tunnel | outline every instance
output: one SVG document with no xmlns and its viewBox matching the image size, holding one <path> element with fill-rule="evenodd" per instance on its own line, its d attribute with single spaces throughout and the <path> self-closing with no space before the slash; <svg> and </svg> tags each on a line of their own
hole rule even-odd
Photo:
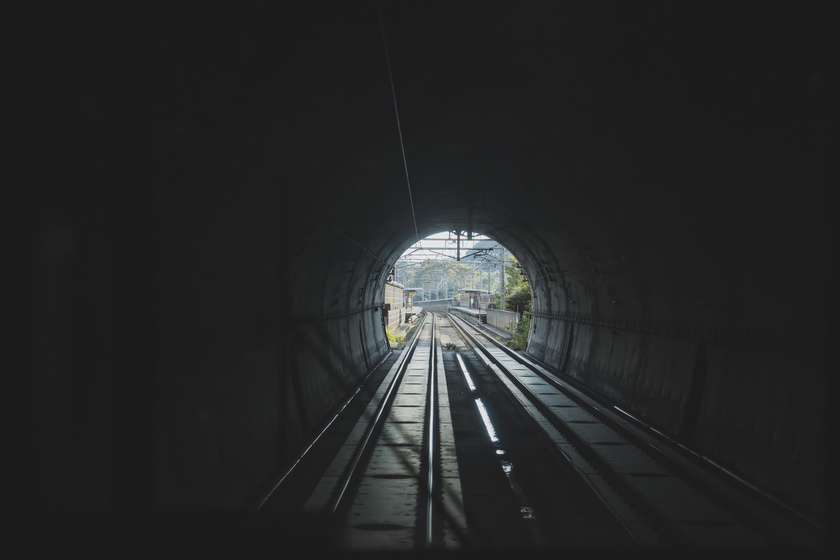
<svg viewBox="0 0 840 560">
<path fill-rule="evenodd" d="M 387 273 L 407 247 L 433 232 L 460 231 L 486 234 L 515 254 L 531 284 L 533 312 L 527 353 L 819 524 L 826 518 L 830 310 L 835 294 L 832 195 L 836 178 L 836 6 L 829 2 L 692 3 L 559 2 L 551 3 L 400 3 L 290 4 L 282 8 L 151 3 L 129 9 L 92 3 L 30 5 L 26 50 L 35 56 L 20 87 L 35 106 L 24 141 L 27 152 L 25 239 L 24 513 L 36 536 L 92 534 L 162 518 L 214 520 L 218 536 L 250 516 L 282 472 L 359 382 L 389 351 L 381 315 Z"/>
</svg>

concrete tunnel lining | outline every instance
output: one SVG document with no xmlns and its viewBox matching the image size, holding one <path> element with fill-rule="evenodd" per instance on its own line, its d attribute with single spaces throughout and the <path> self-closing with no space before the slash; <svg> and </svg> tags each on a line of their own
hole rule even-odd
<svg viewBox="0 0 840 560">
<path fill-rule="evenodd" d="M 440 191 L 432 199 L 445 210 L 429 211 L 420 206 L 421 237 L 443 229 L 466 228 L 464 216 L 471 213 L 475 231 L 492 232 L 492 237 L 522 257 L 527 276 L 533 280 L 534 320 L 529 352 L 567 373 L 674 438 L 690 433 L 702 439 L 701 452 L 725 463 L 727 453 L 732 469 L 740 473 L 782 465 L 778 460 L 766 461 L 770 454 L 784 451 L 766 449 L 760 458 L 739 457 L 741 449 L 755 449 L 755 443 L 737 442 L 739 437 L 752 442 L 757 430 L 762 429 L 774 437 L 790 428 L 780 424 L 794 420 L 775 416 L 778 404 L 769 396 L 757 410 L 748 410 L 752 388 L 733 390 L 726 378 L 729 359 L 764 364 L 763 374 L 790 366 L 794 363 L 756 357 L 752 349 L 739 349 L 733 333 L 705 338 L 725 319 L 699 302 L 719 300 L 728 296 L 711 290 L 724 288 L 714 277 L 726 272 L 705 260 L 704 278 L 709 278 L 698 292 L 696 283 L 676 284 L 673 277 L 657 287 L 670 296 L 666 302 L 656 301 L 655 286 L 664 279 L 655 275 L 642 278 L 635 254 L 646 251 L 623 240 L 609 239 L 603 231 L 597 237 L 600 246 L 582 246 L 580 239 L 588 236 L 560 226 L 552 220 L 545 223 L 537 220 L 546 216 L 535 211 L 529 219 L 492 204 L 493 190 L 474 207 L 460 206 Z M 416 239 L 408 212 L 403 212 L 393 230 L 384 227 L 361 245 L 380 248 L 379 254 L 358 256 L 367 265 L 362 265 L 354 286 L 377 274 L 380 285 L 393 259 Z M 767 414 L 763 427 L 750 424 L 743 436 L 720 430 L 714 414 L 725 412 L 733 422 Z M 590 230 L 611 230 L 599 213 L 586 214 L 580 204 L 576 224 L 587 224 Z M 704 381 L 698 384 L 695 375 L 700 354 L 712 356 L 712 374 L 707 381 L 709 366 L 703 367 Z M 666 267 L 647 266 L 644 270 L 674 273 L 680 258 L 675 253 Z M 563 198 L 554 194 L 552 206 L 561 205 Z M 695 250 L 694 258 L 711 257 Z M 767 341 L 759 351 L 772 351 Z M 571 323 L 578 331 L 570 340 Z M 674 301 L 673 294 L 678 294 L 683 301 Z M 560 213 L 549 213 L 549 220 Z"/>
<path fill-rule="evenodd" d="M 727 364 L 744 336 L 764 337 L 763 351 L 773 350 L 773 342 L 785 336 L 767 328 L 786 310 L 760 304 L 773 296 L 765 276 L 779 274 L 764 257 L 735 287 L 727 276 L 744 265 L 743 252 L 756 253 L 755 240 L 763 236 L 763 245 L 789 246 L 788 231 L 774 226 L 770 217 L 752 214 L 749 232 L 726 231 L 738 224 L 739 216 L 718 201 L 727 199 L 731 186 L 713 175 L 707 164 L 699 173 L 684 156 L 632 144 L 625 129 L 612 128 L 577 105 L 553 102 L 553 114 L 566 112 L 562 132 L 547 130 L 542 121 L 548 106 L 531 92 L 509 120 L 487 118 L 495 112 L 486 99 L 475 106 L 461 105 L 459 121 L 417 120 L 408 154 L 420 237 L 436 231 L 469 227 L 465 217 L 471 213 L 475 230 L 487 233 L 524 259 L 527 277 L 534 279 L 534 330 L 530 352 L 551 364 L 565 364 L 570 374 L 671 435 L 685 432 L 686 422 L 704 442 L 701 450 L 741 473 L 782 465 L 771 453 L 791 454 L 791 435 L 785 435 L 787 451 L 765 449 L 763 457 L 736 458 L 759 428 L 773 441 L 792 428 L 781 426 L 770 400 L 750 411 L 750 393 L 728 389 Z M 364 289 L 367 278 L 382 283 L 389 266 L 408 244 L 416 240 L 403 178 L 398 167 L 382 168 L 383 154 L 365 158 L 346 158 L 334 173 L 339 212 L 324 218 L 375 255 L 359 256 L 367 263 L 348 285 Z M 711 352 L 718 376 L 697 387 L 720 392 L 716 399 L 689 393 L 699 352 Z M 760 428 L 751 423 L 740 444 L 718 428 L 712 414 L 726 412 L 729 419 L 773 417 Z M 458 138 L 456 122 L 486 123 L 492 120 L 494 129 L 469 145 L 436 141 L 436 137 Z M 366 197 L 366 186 L 382 171 L 393 186 L 387 198 Z M 511 190 L 533 193 L 519 210 L 499 204 Z M 766 204 L 768 196 L 755 194 L 734 202 L 747 214 L 751 204 Z M 374 222 L 348 223 L 354 215 L 383 216 L 381 231 L 371 231 Z M 818 461 L 818 437 L 799 454 L 801 462 Z M 580 322 L 575 339 L 570 341 L 566 324 L 573 315 Z M 711 351 L 699 333 L 719 329 Z M 748 302 L 745 310 L 723 309 L 735 298 Z M 778 375 L 796 361 L 771 360 Z M 529 131 L 543 130 L 520 141 L 523 123 L 533 123 Z M 797 261 L 793 268 L 810 265 L 805 255 L 788 255 Z M 604 166 L 603 152 L 623 154 Z M 819 415 L 801 422 L 811 425 L 820 423 Z M 792 500 L 802 489 L 785 488 Z M 685 405 L 692 403 L 692 418 L 685 417 Z M 545 152 L 563 154 L 559 159 L 545 158 Z M 385 346 L 377 332 L 366 335 Z M 366 299 L 362 307 L 375 306 L 375 299 Z M 356 184 L 362 190 L 342 188 L 343 184 Z M 653 332 L 663 332 L 666 340 L 657 340 Z M 756 477 L 786 477 L 778 472 Z M 770 197 L 785 198 L 783 192 L 769 193 Z M 696 163 L 709 153 L 694 155 Z M 793 386 L 783 391 L 795 395 Z"/>
<path fill-rule="evenodd" d="M 33 95 L 42 108 L 32 127 L 36 149 L 28 224 L 27 398 L 28 511 L 65 520 L 64 512 L 84 512 L 97 521 L 116 511 L 165 512 L 240 511 L 255 503 L 349 389 L 388 351 L 378 309 L 388 267 L 415 238 L 375 11 L 344 8 L 282 21 L 207 8 L 198 21 L 184 9 L 159 18 L 89 7 L 34 18 L 44 87 Z M 419 235 L 469 227 L 502 243 L 522 260 L 535 294 L 530 354 L 812 517 L 823 519 L 825 506 L 826 402 L 832 293 L 835 84 L 836 49 L 827 28 L 834 10 L 817 3 L 778 11 L 729 7 L 731 18 L 690 11 L 676 32 L 644 8 L 606 2 L 587 7 L 558 2 L 539 27 L 564 33 L 525 33 L 530 11 L 513 13 L 510 27 L 470 25 L 473 15 L 456 9 L 438 25 L 429 6 L 414 5 L 387 16 L 395 67 Z M 440 31 L 435 43 L 421 41 L 429 29 Z M 706 37 L 715 35 L 719 49 L 708 53 Z"/>
</svg>

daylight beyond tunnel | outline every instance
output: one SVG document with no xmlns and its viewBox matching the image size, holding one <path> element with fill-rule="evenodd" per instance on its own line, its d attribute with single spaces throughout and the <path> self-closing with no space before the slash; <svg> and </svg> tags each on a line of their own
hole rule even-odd
<svg viewBox="0 0 840 560">
<path fill-rule="evenodd" d="M 431 4 L 383 4 L 381 26 L 377 6 L 293 7 L 282 17 L 231 9 L 137 14 L 96 7 L 35 15 L 39 75 L 47 83 L 33 95 L 41 108 L 31 127 L 36 155 L 27 210 L 27 303 L 26 452 L 29 478 L 27 512 L 64 521 L 69 510 L 108 520 L 112 513 L 251 511 L 341 403 L 389 352 L 382 316 L 384 286 L 393 265 L 412 243 L 438 232 L 482 232 L 516 256 L 530 285 L 531 313 L 526 353 L 805 515 L 820 520 L 825 510 L 826 389 L 832 292 L 835 84 L 836 52 L 829 3 L 788 3 L 703 10 L 676 6 L 654 10 L 622 2 L 556 2 L 544 8 L 517 5 L 502 13 L 451 4 L 444 19 Z M 390 77 L 383 47 L 383 28 L 390 48 Z"/>
</svg>

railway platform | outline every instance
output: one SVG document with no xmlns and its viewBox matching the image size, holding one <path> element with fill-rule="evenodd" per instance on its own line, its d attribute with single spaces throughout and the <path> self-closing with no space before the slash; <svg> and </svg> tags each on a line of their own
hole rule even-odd
<svg viewBox="0 0 840 560">
<path fill-rule="evenodd" d="M 465 319 L 474 325 L 478 326 L 490 334 L 505 340 L 509 339 L 512 336 L 510 332 L 487 323 L 486 311 L 477 309 L 464 307 L 450 307 L 448 311 L 455 314 L 460 317 Z"/>
</svg>

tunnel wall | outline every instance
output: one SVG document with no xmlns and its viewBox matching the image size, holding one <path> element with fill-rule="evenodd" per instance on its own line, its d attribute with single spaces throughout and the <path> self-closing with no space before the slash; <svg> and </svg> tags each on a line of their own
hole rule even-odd
<svg viewBox="0 0 840 560">
<path fill-rule="evenodd" d="M 664 238 L 638 233 L 601 241 L 615 255 L 627 254 L 627 263 L 646 259 L 641 255 L 669 254 L 667 274 L 656 261 L 630 266 L 569 245 L 549 243 L 547 253 L 556 256 L 526 272 L 535 280 L 533 323 L 528 352 L 610 401 L 772 495 L 818 519 L 825 514 L 825 401 L 820 395 L 826 390 L 828 314 L 816 302 L 831 300 L 828 287 L 831 275 L 817 248 L 825 238 L 824 210 L 818 196 L 803 203 L 811 209 L 780 231 L 771 217 L 749 220 L 750 229 L 737 234 L 708 234 L 705 248 L 688 253 L 672 249 Z M 774 249 L 772 257 L 761 252 L 743 253 L 743 247 L 757 248 L 748 238 L 762 237 Z M 578 273 L 559 276 L 560 264 Z M 803 300 L 789 297 L 791 291 L 809 295 Z M 671 232 L 683 236 L 680 226 L 671 224 Z M 617 213 L 612 224 L 621 224 L 623 218 Z"/>
<path fill-rule="evenodd" d="M 65 15 L 80 25 L 80 35 L 63 32 L 65 21 L 55 13 L 36 36 L 44 43 L 46 87 L 34 94 L 42 103 L 42 111 L 34 118 L 32 187 L 25 207 L 27 312 L 24 343 L 27 359 L 24 399 L 26 515 L 43 531 L 56 530 L 63 534 L 125 518 L 129 524 L 146 521 L 157 512 L 215 512 L 252 510 L 283 470 L 360 380 L 388 352 L 379 306 L 384 266 L 369 270 L 366 254 L 330 227 L 312 227 L 316 213 L 298 208 L 287 178 L 260 159 L 262 152 L 248 143 L 251 138 L 265 139 L 259 125 L 242 132 L 237 123 L 250 104 L 219 118 L 218 105 L 183 92 L 155 92 L 164 103 L 150 107 L 151 72 L 144 44 L 145 23 L 140 16 L 118 36 L 111 36 L 81 7 Z M 63 60 L 52 59 L 54 45 L 72 46 Z M 102 44 L 119 45 L 108 58 Z M 318 182 L 317 170 L 308 179 Z"/>
<path fill-rule="evenodd" d="M 604 327 L 536 316 L 534 320 L 555 339 L 532 336 L 528 352 L 555 366 L 571 378 L 762 489 L 817 518 L 824 515 L 825 454 L 824 401 L 818 392 L 825 389 L 820 373 L 825 365 L 812 357 L 787 355 L 772 345 L 752 346 L 732 340 L 707 341 L 701 336 L 643 335 L 623 330 L 621 326 Z M 574 323 L 573 340 L 567 352 L 563 351 L 570 328 Z M 562 349 L 547 352 L 546 347 Z"/>
</svg>

